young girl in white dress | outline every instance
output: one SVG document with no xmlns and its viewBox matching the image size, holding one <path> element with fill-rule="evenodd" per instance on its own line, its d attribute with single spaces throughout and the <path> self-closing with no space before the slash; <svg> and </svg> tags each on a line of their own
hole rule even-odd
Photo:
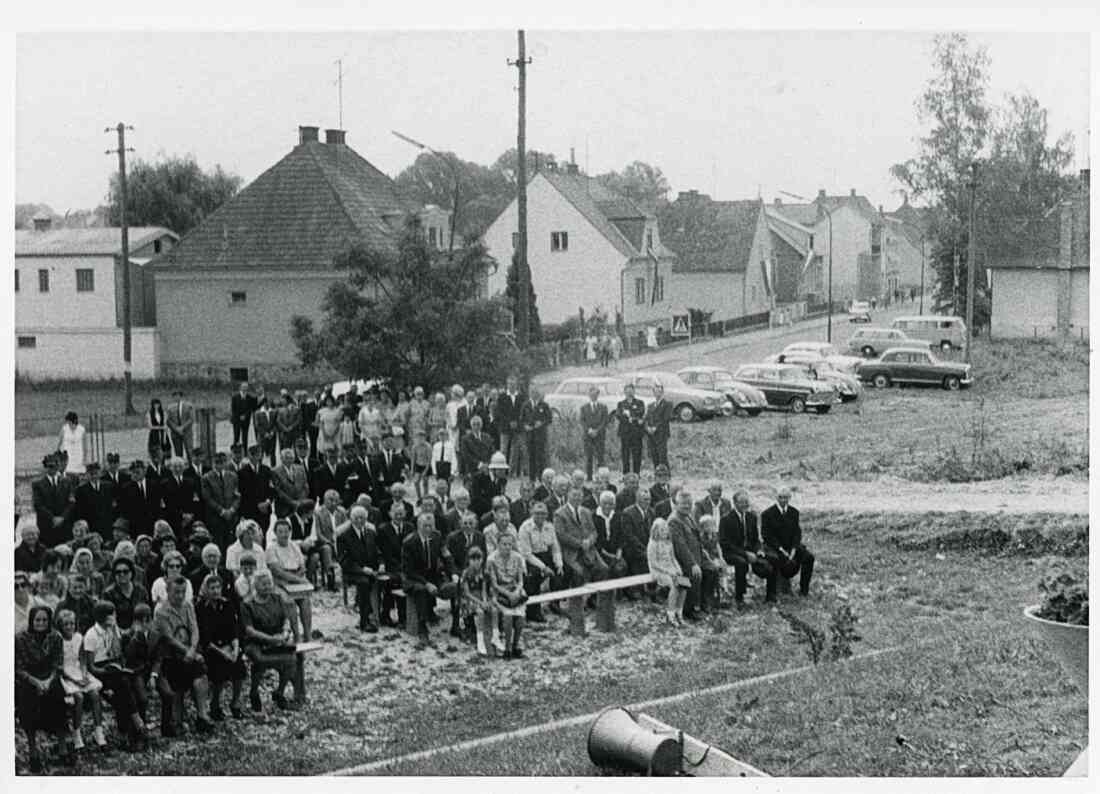
<svg viewBox="0 0 1100 794">
<path fill-rule="evenodd" d="M 690 582 L 686 580 L 680 565 L 676 559 L 668 525 L 665 519 L 657 518 L 652 525 L 647 550 L 647 559 L 650 572 L 654 575 L 658 587 L 667 587 L 669 591 L 666 607 L 666 623 L 671 626 L 683 625 L 681 615 Z"/>
<path fill-rule="evenodd" d="M 79 476 L 86 472 L 85 461 L 85 427 L 79 423 L 78 415 L 71 411 L 66 414 L 64 423 L 61 428 L 58 441 L 58 451 L 64 453 L 67 459 L 65 474 Z"/>
<path fill-rule="evenodd" d="M 106 746 L 100 697 L 101 682 L 88 671 L 82 651 L 83 645 L 83 637 L 76 629 L 76 616 L 71 610 L 63 609 L 57 614 L 56 625 L 62 636 L 63 659 L 60 679 L 67 699 L 71 697 L 73 702 L 73 735 L 74 749 L 79 750 L 84 747 L 81 730 L 84 702 L 89 701 L 93 712 L 94 740 L 99 748 Z"/>
</svg>

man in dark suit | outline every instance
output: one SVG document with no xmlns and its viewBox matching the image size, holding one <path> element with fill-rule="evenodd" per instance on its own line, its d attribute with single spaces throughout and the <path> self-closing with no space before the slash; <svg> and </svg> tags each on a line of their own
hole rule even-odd
<svg viewBox="0 0 1100 794">
<path fill-rule="evenodd" d="M 404 481 L 406 472 L 410 466 L 409 461 L 405 453 L 394 448 L 395 442 L 393 435 L 386 435 L 383 440 L 383 449 L 377 460 L 380 467 L 380 479 L 383 487 L 387 490 L 395 483 Z"/>
<path fill-rule="evenodd" d="M 231 399 L 231 409 L 230 413 L 233 430 L 233 443 L 248 446 L 249 428 L 251 424 L 253 414 L 257 407 L 255 397 L 250 393 L 248 381 L 242 381 L 239 385 L 238 390 Z"/>
<path fill-rule="evenodd" d="M 206 508 L 207 526 L 219 548 L 223 550 L 228 548 L 235 536 L 235 530 L 240 507 L 240 496 L 236 474 L 226 470 L 226 454 L 220 451 L 215 454 L 213 470 L 203 476 L 202 497 Z"/>
<path fill-rule="evenodd" d="M 306 500 L 298 504 L 296 510 L 286 517 L 291 529 L 291 539 L 300 543 L 308 539 L 312 532 L 316 504 L 312 500 Z M 315 557 L 312 547 L 302 548 L 303 552 L 309 552 L 309 559 L 306 564 Z"/>
<path fill-rule="evenodd" d="M 526 434 L 529 454 L 531 476 L 534 477 L 536 472 L 541 472 L 546 467 L 548 458 L 548 443 L 549 427 L 553 420 L 552 411 L 543 398 L 542 391 L 532 385 L 529 390 L 529 395 L 521 410 L 520 420 L 521 426 Z"/>
<path fill-rule="evenodd" d="M 405 504 L 403 500 L 396 500 L 390 505 L 389 519 L 378 527 L 377 541 L 381 557 L 382 571 L 390 576 L 390 580 L 383 585 L 382 590 L 381 625 L 393 626 L 391 615 L 395 600 L 392 591 L 402 587 L 403 577 L 402 544 L 407 537 L 415 533 L 416 527 L 406 519 Z M 397 603 L 399 622 L 403 625 L 405 618 L 405 599 L 399 599 Z"/>
<path fill-rule="evenodd" d="M 274 492 L 272 484 L 272 471 L 263 461 L 263 450 L 259 444 L 252 444 L 248 450 L 248 458 L 238 470 L 238 487 L 241 498 L 240 508 L 241 516 L 256 521 L 266 528 L 271 514 Z"/>
<path fill-rule="evenodd" d="M 520 423 L 520 415 L 523 397 L 519 391 L 517 377 L 508 376 L 504 392 L 498 395 L 495 405 L 495 423 L 500 435 L 500 450 L 506 457 L 512 471 L 520 477 L 526 469 L 528 462 L 519 454 L 521 449 L 526 449 L 526 442 L 516 444 L 517 436 L 523 432 Z M 531 477 L 537 476 L 538 472 L 528 472 Z M 513 456 L 513 449 L 517 453 Z"/>
<path fill-rule="evenodd" d="M 684 489 L 677 493 L 675 501 L 675 510 L 668 520 L 668 525 L 674 550 L 674 554 L 681 569 L 691 579 L 691 586 L 684 604 L 684 618 L 695 622 L 701 618 L 700 612 L 706 610 L 702 600 L 702 592 L 710 592 L 703 579 L 705 572 L 702 568 L 702 547 L 698 526 L 692 516 L 692 501 L 690 493 Z"/>
<path fill-rule="evenodd" d="M 616 509 L 621 512 L 635 504 L 637 500 L 637 495 L 639 488 L 639 478 L 637 474 L 633 472 L 629 472 L 623 475 L 622 485 L 616 495 Z"/>
<path fill-rule="evenodd" d="M 168 470 L 163 460 L 163 451 L 157 446 L 152 446 L 149 451 L 150 458 L 146 466 L 146 477 L 151 481 L 159 483 L 168 474 Z"/>
<path fill-rule="evenodd" d="M 435 528 L 435 519 L 430 514 L 424 513 L 417 518 L 416 532 L 405 539 L 402 544 L 402 560 L 403 588 L 416 607 L 419 644 L 423 646 L 430 644 L 428 625 L 435 597 L 450 599 L 455 591 L 455 582 L 447 581 L 444 559 L 442 553 L 443 547 L 441 535 Z"/>
<path fill-rule="evenodd" d="M 608 578 L 615 578 L 625 575 L 627 568 L 622 549 L 622 515 L 615 510 L 615 497 L 612 491 L 603 491 L 598 498 L 598 506 L 592 517 L 597 535 L 596 547 L 609 569 Z"/>
<path fill-rule="evenodd" d="M 177 539 L 177 544 L 188 536 L 191 524 L 198 515 L 198 504 L 201 498 L 200 491 L 196 489 L 193 481 L 184 475 L 185 464 L 181 458 L 173 457 L 169 464 L 169 474 L 158 483 L 161 493 L 164 520 L 168 522 Z"/>
<path fill-rule="evenodd" d="M 369 445 L 367 439 L 359 439 L 358 443 L 349 451 L 345 444 L 345 459 L 351 468 L 355 478 L 349 473 L 348 482 L 348 490 L 353 491 L 352 501 L 356 500 L 360 494 L 366 493 L 372 497 L 373 502 L 381 508 L 383 503 L 388 497 L 388 492 L 382 481 L 381 464 L 378 457 L 369 451 Z"/>
<path fill-rule="evenodd" d="M 105 537 L 109 536 L 115 516 L 116 503 L 112 485 L 100 479 L 100 464 L 94 461 L 86 464 L 87 479 L 76 488 L 75 493 L 74 520 L 85 520 L 92 531 L 97 532 Z"/>
<path fill-rule="evenodd" d="M 583 436 L 583 445 L 585 457 L 585 467 L 586 479 L 591 480 L 593 475 L 593 460 L 599 466 L 603 466 L 604 462 L 606 431 L 609 420 L 609 414 L 606 406 L 599 402 L 599 389 L 594 386 L 589 388 L 588 397 L 588 402 L 581 407 L 580 414 Z"/>
<path fill-rule="evenodd" d="M 767 580 L 766 601 L 776 601 L 777 577 L 781 576 L 788 580 L 800 573 L 800 595 L 808 597 L 815 559 L 813 555 L 802 543 L 802 534 L 798 510 L 789 505 L 791 492 L 785 485 L 778 491 L 775 504 L 764 510 L 760 517 L 762 541 L 765 557 L 773 570 Z"/>
<path fill-rule="evenodd" d="M 629 472 L 639 473 L 641 464 L 643 440 L 645 433 L 645 403 L 635 396 L 633 384 L 627 384 L 624 388 L 624 399 L 618 402 L 615 413 L 618 424 L 618 433 L 620 441 L 622 464 L 624 475 Z"/>
<path fill-rule="evenodd" d="M 662 464 L 655 467 L 654 474 L 656 482 L 650 487 L 651 501 L 655 508 L 660 503 L 671 498 L 670 473 L 666 465 Z"/>
<path fill-rule="evenodd" d="M 351 468 L 339 459 L 339 452 L 336 447 L 329 447 L 325 452 L 325 460 L 313 469 L 310 479 L 312 497 L 315 501 L 323 498 L 324 493 L 329 490 L 334 490 L 341 494 L 342 502 L 346 495 L 347 476 L 351 473 Z"/>
<path fill-rule="evenodd" d="M 480 548 L 484 556 L 488 556 L 484 534 L 477 527 L 477 520 L 473 513 L 467 512 L 462 515 L 458 526 L 446 535 L 443 552 L 446 568 L 452 582 L 458 582 L 467 565 L 467 552 L 474 547 Z M 459 622 L 459 605 L 457 596 L 452 600 L 451 609 L 452 623 L 450 632 L 451 636 L 460 637 L 461 633 Z"/>
<path fill-rule="evenodd" d="M 463 433 L 460 443 L 459 456 L 461 469 L 468 476 L 472 476 L 482 464 L 487 466 L 495 450 L 490 436 L 483 431 L 483 424 L 480 416 L 474 415 L 471 420 L 469 432 Z"/>
<path fill-rule="evenodd" d="M 277 430 L 275 414 L 265 400 L 258 405 L 252 416 L 253 429 L 257 443 L 261 446 L 263 453 L 268 456 L 272 467 L 276 466 L 276 438 Z"/>
<path fill-rule="evenodd" d="M 134 460 L 130 467 L 131 481 L 125 484 L 118 498 L 121 516 L 129 521 L 132 536 L 146 534 L 152 536 L 154 522 L 161 517 L 162 503 L 159 483 L 147 479 L 145 464 L 140 460 Z"/>
<path fill-rule="evenodd" d="M 638 488 L 635 492 L 635 503 L 624 508 L 621 512 L 620 526 L 621 534 L 621 546 L 627 567 L 627 575 L 638 575 L 648 573 L 647 550 L 651 528 L 656 516 L 651 507 L 651 498 L 648 490 Z M 651 586 L 646 588 L 651 594 L 655 594 L 655 588 Z"/>
<path fill-rule="evenodd" d="M 71 537 L 71 529 L 75 507 L 75 499 L 72 483 L 66 476 L 58 472 L 58 458 L 52 454 L 43 458 L 44 475 L 32 482 L 33 501 L 41 543 L 48 548 L 68 541 Z"/>
<path fill-rule="evenodd" d="M 272 486 L 275 492 L 275 508 L 276 516 L 280 518 L 286 517 L 295 510 L 298 504 L 309 499 L 308 482 L 305 473 L 299 465 L 294 462 L 294 453 L 292 449 L 283 449 L 281 453 L 281 464 L 272 471 Z"/>
<path fill-rule="evenodd" d="M 319 457 L 317 447 L 317 441 L 320 429 L 315 424 L 319 408 L 315 394 L 300 391 L 298 400 L 301 414 L 301 425 L 309 442 L 309 454 L 310 460 L 316 463 Z"/>
<path fill-rule="evenodd" d="M 668 466 L 668 441 L 670 434 L 670 424 L 673 417 L 673 407 L 670 401 L 665 398 L 663 386 L 658 383 L 653 386 L 654 401 L 647 410 L 645 416 L 645 431 L 649 439 L 650 456 L 654 465 L 662 464 Z"/>
<path fill-rule="evenodd" d="M 460 486 L 454 489 L 453 494 L 454 506 L 444 513 L 441 531 L 448 535 L 459 529 L 462 519 L 467 515 L 473 516 L 476 525 L 479 516 L 470 509 L 470 496 L 468 490 Z"/>
<path fill-rule="evenodd" d="M 196 511 L 194 520 L 205 522 L 207 517 L 205 504 L 202 499 L 202 479 L 212 468 L 206 460 L 206 452 L 201 448 L 195 448 L 192 452 L 190 462 L 184 471 L 184 476 L 192 481 L 197 498 L 195 505 Z"/>
<path fill-rule="evenodd" d="M 608 578 L 608 567 L 600 555 L 596 545 L 597 535 L 591 512 L 582 506 L 583 490 L 578 486 L 571 486 L 568 491 L 567 503 L 558 509 L 554 516 L 554 527 L 562 551 L 563 565 L 570 573 L 572 586 L 582 585 L 592 581 L 599 581 Z"/>
<path fill-rule="evenodd" d="M 193 405 L 184 399 L 182 390 L 177 389 L 172 392 L 172 400 L 167 407 L 166 416 L 166 422 L 173 450 L 173 456 L 186 457 L 191 453 L 194 440 L 193 428 L 195 418 Z"/>
<path fill-rule="evenodd" d="M 106 460 L 106 468 L 102 475 L 102 479 L 111 483 L 116 497 L 121 492 L 121 488 L 124 483 L 130 480 L 129 472 L 120 469 L 120 455 L 116 452 L 107 453 Z"/>
<path fill-rule="evenodd" d="M 709 484 L 707 497 L 696 502 L 693 509 L 693 517 L 698 524 L 703 515 L 711 515 L 714 519 L 716 528 L 720 526 L 721 520 L 731 512 L 733 508 L 729 500 L 722 496 L 723 485 L 717 481 L 713 481 Z"/>
<path fill-rule="evenodd" d="M 735 580 L 735 602 L 740 609 L 743 605 L 747 586 L 747 573 L 750 567 L 761 578 L 769 579 L 772 575 L 771 567 L 761 553 L 757 515 L 751 511 L 747 492 L 739 491 L 734 494 L 733 503 L 733 510 L 722 519 L 719 525 L 719 544 L 724 560 L 734 568 Z"/>
<path fill-rule="evenodd" d="M 522 479 L 520 485 L 519 497 L 510 502 L 510 516 L 511 524 L 518 529 L 530 516 L 533 501 L 534 485 L 530 480 Z"/>
<path fill-rule="evenodd" d="M 337 550 L 343 581 L 354 585 L 356 589 L 356 605 L 359 616 L 359 630 L 375 634 L 379 630 L 380 596 L 378 576 L 381 557 L 376 528 L 369 523 L 366 509 L 358 505 L 351 508 L 350 527 L 337 537 Z"/>
</svg>

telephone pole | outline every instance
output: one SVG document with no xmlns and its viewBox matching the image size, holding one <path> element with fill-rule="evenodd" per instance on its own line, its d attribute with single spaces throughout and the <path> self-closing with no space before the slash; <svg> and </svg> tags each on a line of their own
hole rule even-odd
<svg viewBox="0 0 1100 794">
<path fill-rule="evenodd" d="M 125 414 L 131 416 L 137 413 L 133 403 L 132 376 L 131 288 L 127 213 L 126 152 L 134 149 L 127 149 L 125 143 L 125 130 L 134 128 L 120 122 L 116 127 L 107 127 L 104 132 L 116 131 L 118 138 L 118 149 L 105 151 L 107 155 L 117 153 L 119 165 L 119 218 L 121 230 L 121 245 L 123 304 L 122 310 L 123 318 L 123 349 L 125 392 Z"/>
<path fill-rule="evenodd" d="M 518 70 L 517 185 L 518 241 L 516 253 L 517 287 L 517 344 L 521 350 L 528 346 L 530 308 L 528 304 L 530 288 L 530 278 L 527 259 L 527 207 L 526 184 L 527 179 L 526 158 L 526 67 L 531 61 L 525 54 L 525 30 L 517 30 L 518 55 L 515 61 L 508 60 L 508 66 L 515 66 Z"/>
<path fill-rule="evenodd" d="M 967 260 L 966 324 L 966 362 L 971 364 L 971 350 L 973 334 L 973 323 L 976 259 L 976 244 L 974 234 L 975 225 L 976 193 L 979 165 L 976 161 L 971 164 L 971 174 L 967 185 L 970 193 L 969 220 Z"/>
</svg>

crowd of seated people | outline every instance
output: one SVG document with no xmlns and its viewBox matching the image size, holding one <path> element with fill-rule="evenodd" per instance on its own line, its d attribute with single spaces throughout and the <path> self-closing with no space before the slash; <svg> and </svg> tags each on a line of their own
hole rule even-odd
<svg viewBox="0 0 1100 794">
<path fill-rule="evenodd" d="M 93 460 L 80 480 L 60 471 L 57 457 L 47 456 L 33 488 L 35 510 L 20 517 L 15 555 L 17 717 L 28 738 L 32 770 L 42 768 L 37 733 L 55 733 L 72 753 L 81 748 L 84 711 L 91 712 L 93 744 L 104 744 L 103 692 L 114 714 L 121 743 L 137 750 L 147 741 L 149 694 L 160 698 L 160 733 L 171 738 L 181 730 L 185 695 L 194 701 L 195 731 L 207 733 L 228 714 L 243 719 L 242 693 L 248 678 L 250 710 L 261 711 L 260 683 L 268 669 L 278 674 L 272 702 L 280 709 L 299 708 L 303 693 L 285 696 L 294 673 L 294 647 L 300 640 L 323 639 L 313 628 L 314 588 L 352 593 L 360 631 L 411 625 L 421 646 L 428 645 L 442 605 L 449 605 L 450 635 L 468 641 L 481 656 L 522 659 L 524 626 L 550 619 L 529 597 L 611 578 L 652 573 L 654 582 L 621 590 L 618 597 L 665 603 L 664 622 L 674 627 L 726 606 L 743 608 L 750 570 L 767 583 L 765 601 L 775 601 L 778 585 L 798 575 L 801 594 L 808 594 L 814 559 L 802 543 L 799 517 L 783 487 L 774 505 L 757 515 L 743 490 L 726 499 L 716 481 L 697 502 L 685 488 L 670 484 L 667 466 L 657 465 L 648 488 L 629 470 L 616 487 L 606 466 L 598 468 L 591 483 L 581 470 L 559 475 L 533 453 L 546 445 L 496 407 L 507 401 L 519 417 L 530 400 L 510 383 L 490 404 L 456 389 L 451 404 L 427 401 L 419 388 L 410 401 L 366 394 L 347 435 L 328 433 L 329 394 L 319 400 L 318 433 L 283 434 L 276 455 L 264 440 L 248 446 L 248 426 L 228 453 L 216 452 L 208 465 L 202 452 L 133 462 L 124 473 L 115 454 L 108 455 L 105 471 Z M 349 407 L 359 405 L 353 391 L 341 399 Z M 435 445 L 421 443 L 434 430 Z"/>
</svg>

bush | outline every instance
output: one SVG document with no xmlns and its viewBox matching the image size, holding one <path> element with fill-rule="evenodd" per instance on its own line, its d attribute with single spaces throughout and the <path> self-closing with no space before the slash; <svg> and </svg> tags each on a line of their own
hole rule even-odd
<svg viewBox="0 0 1100 794">
<path fill-rule="evenodd" d="M 550 466 L 561 472 L 584 467 L 584 458 L 583 429 L 578 418 L 561 416 L 556 414 L 550 427 L 548 457 Z M 605 454 L 604 465 L 608 466 L 612 471 L 621 470 L 620 445 L 613 425 L 608 431 L 605 443 Z"/>
<path fill-rule="evenodd" d="M 1079 573 L 1062 570 L 1048 575 L 1039 584 L 1040 591 L 1044 593 L 1044 598 L 1037 615 L 1041 618 L 1061 623 L 1088 626 L 1088 597 L 1087 570 Z"/>
</svg>

